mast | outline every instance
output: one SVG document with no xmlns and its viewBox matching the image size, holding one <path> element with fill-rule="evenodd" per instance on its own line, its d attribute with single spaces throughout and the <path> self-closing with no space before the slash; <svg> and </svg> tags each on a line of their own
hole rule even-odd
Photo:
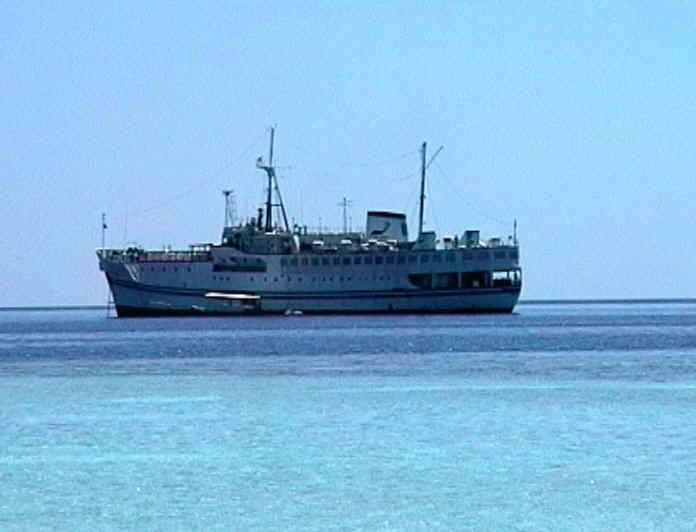
<svg viewBox="0 0 696 532">
<path fill-rule="evenodd" d="M 444 147 L 443 145 L 439 147 L 426 164 L 426 150 L 427 144 L 423 141 L 421 149 L 421 156 L 422 160 L 421 171 L 421 189 L 420 200 L 419 223 L 418 239 L 420 241 L 423 230 L 423 218 L 425 194 L 424 195 L 425 183 L 425 178 L 426 170 L 440 153 Z"/>
<path fill-rule="evenodd" d="M 267 197 L 265 204 L 266 216 L 265 231 L 270 233 L 273 229 L 272 216 L 272 208 L 275 206 L 280 206 L 286 231 L 290 231 L 284 206 L 280 192 L 273 162 L 274 136 L 275 128 L 271 126 L 270 133 L 270 137 L 269 160 L 268 165 L 264 165 L 262 157 L 257 158 L 256 167 L 263 170 L 267 173 L 268 179 Z M 279 203 L 274 205 L 272 202 L 272 195 L 274 184 Z"/>
<path fill-rule="evenodd" d="M 421 159 L 422 163 L 421 168 L 421 188 L 420 199 L 419 222 L 418 239 L 420 241 L 423 230 L 423 220 L 424 202 L 425 196 L 424 192 L 425 184 L 426 160 L 426 150 L 427 144 L 423 141 L 421 149 Z"/>
<path fill-rule="evenodd" d="M 273 164 L 274 129 L 274 127 L 271 127 L 270 134 L 269 162 L 266 170 L 268 175 L 268 185 L 266 207 L 266 219 L 265 232 L 272 232 L 272 189 L 273 183 L 272 183 L 274 171 Z"/>
</svg>

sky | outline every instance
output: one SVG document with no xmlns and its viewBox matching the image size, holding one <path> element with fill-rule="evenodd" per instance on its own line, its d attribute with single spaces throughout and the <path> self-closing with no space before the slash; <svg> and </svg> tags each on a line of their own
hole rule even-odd
<svg viewBox="0 0 696 532">
<path fill-rule="evenodd" d="M 364 228 L 366 210 L 389 210 L 407 213 L 412 238 L 417 227 L 420 144 L 427 140 L 429 153 L 444 147 L 428 170 L 425 226 L 443 236 L 478 228 L 484 236 L 509 236 L 517 219 L 525 299 L 696 297 L 696 239 L 692 233 L 696 187 L 696 3 L 675 1 L 657 2 L 184 2 L 27 2 L 2 2 L 0 44 L 0 168 L 3 197 L 0 206 L 0 306 L 104 304 L 108 290 L 94 253 L 101 244 L 101 213 L 107 218 L 106 245 L 187 248 L 190 243 L 219 241 L 224 219 L 223 188 L 235 189 L 239 216 L 251 216 L 263 201 L 264 173 L 254 168 L 256 157 L 267 154 L 269 126 L 276 125 L 276 163 L 288 216 L 311 227 L 341 228 L 343 196 L 352 202 L 348 212 L 352 228 Z"/>
</svg>

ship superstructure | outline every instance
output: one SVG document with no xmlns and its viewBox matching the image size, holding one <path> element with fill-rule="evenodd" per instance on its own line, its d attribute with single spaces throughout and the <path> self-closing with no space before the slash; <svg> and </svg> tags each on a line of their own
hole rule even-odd
<svg viewBox="0 0 696 532">
<path fill-rule="evenodd" d="M 226 191 L 226 222 L 219 244 L 194 245 L 183 251 L 149 251 L 135 247 L 97 250 L 100 269 L 105 273 L 119 317 L 138 316 L 258 313 L 441 312 L 512 312 L 522 288 L 517 234 L 505 241 L 495 237 L 482 242 L 479 231 L 469 230 L 457 236 L 437 238 L 435 232 L 423 230 L 424 187 L 426 170 L 426 143 L 421 146 L 421 189 L 418 232 L 415 240 L 409 240 L 406 215 L 400 213 L 369 210 L 364 231 L 311 232 L 301 225 L 290 227 L 273 166 L 274 131 L 272 128 L 268 163 L 258 158 L 256 165 L 267 174 L 268 183 L 264 209 L 260 209 L 255 219 L 234 225 L 230 213 L 231 193 Z M 273 221 L 273 207 L 281 209 L 282 225 Z"/>
</svg>

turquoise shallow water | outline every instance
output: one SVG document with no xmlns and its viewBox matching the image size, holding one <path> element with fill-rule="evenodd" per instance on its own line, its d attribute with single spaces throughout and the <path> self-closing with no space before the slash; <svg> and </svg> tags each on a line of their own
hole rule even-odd
<svg viewBox="0 0 696 532">
<path fill-rule="evenodd" d="M 0 530 L 192 530 L 694 530 L 696 522 L 696 422 L 696 305 L 521 306 L 516 316 L 406 316 L 127 320 L 105 320 L 99 312 L 0 313 L 0 486 Z"/>
</svg>

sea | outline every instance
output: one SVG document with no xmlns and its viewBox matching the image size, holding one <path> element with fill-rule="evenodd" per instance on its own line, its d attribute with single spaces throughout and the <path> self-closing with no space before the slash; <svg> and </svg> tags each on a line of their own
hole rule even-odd
<svg viewBox="0 0 696 532">
<path fill-rule="evenodd" d="M 382 531 L 480 530 L 491 531 L 696 530 L 696 303 L 582 304 L 520 304 L 513 315 L 394 315 L 115 319 L 102 310 L 0 311 L 0 530 L 241 530 Z"/>
</svg>

